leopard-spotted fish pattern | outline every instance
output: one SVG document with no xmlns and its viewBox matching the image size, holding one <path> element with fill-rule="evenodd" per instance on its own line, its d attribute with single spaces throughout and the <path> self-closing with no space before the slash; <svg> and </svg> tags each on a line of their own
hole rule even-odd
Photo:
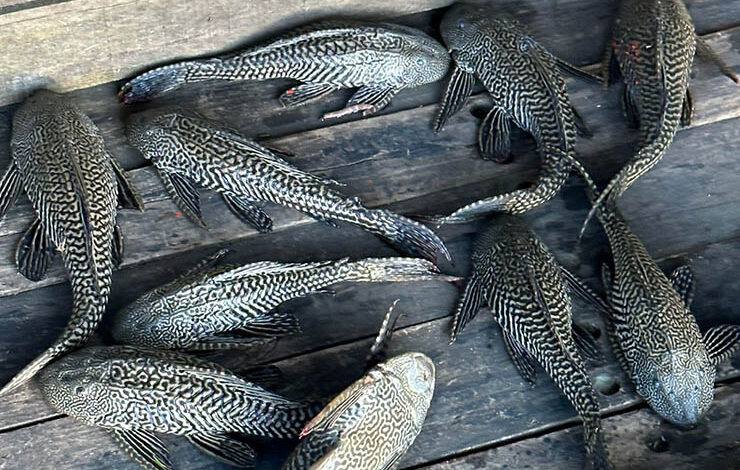
<svg viewBox="0 0 740 470">
<path fill-rule="evenodd" d="M 426 356 L 420 353 L 413 352 L 397 356 L 378 365 L 340 394 L 309 423 L 302 433 L 302 440 L 282 469 L 287 470 L 338 470 L 342 469 L 365 470 L 390 470 L 395 468 L 422 428 L 434 392 L 435 370 L 433 362 Z M 305 458 L 311 451 L 311 443 L 322 435 L 335 433 L 340 437 L 318 460 Z"/>
<path fill-rule="evenodd" d="M 273 152 L 230 131 L 202 119 L 172 112 L 157 113 L 152 114 L 145 112 L 132 117 L 128 130 L 129 141 L 162 172 L 178 174 L 204 187 L 253 202 L 265 201 L 296 209 L 322 221 L 341 221 L 353 224 L 382 237 L 402 250 L 434 260 L 439 252 L 449 259 L 449 253 L 440 239 L 427 227 L 386 210 L 366 208 L 358 198 L 348 198 L 329 186 L 332 182 L 299 170 Z"/>
<path fill-rule="evenodd" d="M 209 345 L 202 340 L 232 331 L 248 328 L 256 321 L 269 322 L 274 309 L 288 300 L 318 292 L 337 282 L 403 282 L 452 279 L 441 275 L 433 264 L 422 259 L 406 258 L 367 259 L 352 262 L 348 259 L 310 263 L 283 263 L 266 261 L 239 266 L 228 266 L 207 270 L 197 270 L 149 292 L 116 314 L 112 332 L 115 339 L 121 343 L 155 348 L 178 349 L 205 349 Z"/>
<path fill-rule="evenodd" d="M 512 339 L 543 367 L 574 407 L 583 421 L 586 451 L 595 469 L 610 469 L 599 416 L 599 406 L 588 374 L 573 338 L 571 300 L 563 279 L 559 265 L 547 248 L 522 220 L 508 215 L 499 215 L 476 242 L 472 258 L 473 270 L 453 320 L 453 340 L 484 303 L 488 306 L 507 337 Z"/>
<path fill-rule="evenodd" d="M 73 295 L 73 308 L 71 317 L 65 329 L 54 344 L 22 370 L 1 392 L 6 393 L 22 384 L 47 364 L 64 353 L 84 343 L 96 329 L 107 304 L 111 283 L 112 259 L 112 245 L 118 193 L 111 158 L 105 149 L 102 135 L 92 121 L 62 96 L 42 89 L 29 97 L 14 115 L 11 143 L 12 163 L 21 175 L 22 187 L 29 199 L 41 225 L 43 233 L 60 254 L 69 276 Z"/>
<path fill-rule="evenodd" d="M 122 102 L 127 103 L 149 99 L 188 83 L 209 80 L 260 80 L 280 78 L 291 78 L 305 83 L 326 85 L 335 88 L 369 87 L 375 89 L 399 90 L 437 81 L 443 77 L 449 67 L 449 55 L 439 43 L 419 30 L 403 26 L 386 24 L 370 25 L 349 24 L 311 28 L 228 58 L 184 62 L 155 69 L 133 79 L 124 86 L 119 95 Z"/>
<path fill-rule="evenodd" d="M 613 30 L 613 37 L 607 53 L 610 68 L 618 69 L 623 76 L 625 87 L 623 106 L 630 109 L 639 123 L 640 149 L 610 182 L 599 198 L 599 205 L 605 197 L 615 201 L 641 176 L 654 167 L 667 151 L 681 122 L 696 45 L 696 38 L 693 23 L 685 6 L 681 0 L 623 0 Z"/>
<path fill-rule="evenodd" d="M 614 270 L 604 269 L 604 281 L 609 307 L 610 338 L 622 366 L 633 381 L 636 390 L 660 416 L 681 426 L 695 424 L 705 413 L 712 403 L 716 366 L 709 356 L 696 320 L 674 286 L 653 260 L 639 238 L 632 232 L 614 204 L 608 202 L 604 206 L 600 206 L 596 213 L 608 237 L 614 263 Z M 598 198 L 592 181 L 588 187 L 589 197 L 593 203 Z"/>
<path fill-rule="evenodd" d="M 475 202 L 456 211 L 444 220 L 449 222 L 496 211 L 515 214 L 523 213 L 544 203 L 556 195 L 565 182 L 571 169 L 570 160 L 564 156 L 575 157 L 576 130 L 573 112 L 568 96 L 565 83 L 559 71 L 554 57 L 538 43 L 516 22 L 494 18 L 496 13 L 487 8 L 468 5 L 457 5 L 444 16 L 441 26 L 442 36 L 452 55 L 455 66 L 480 80 L 492 98 L 494 110 L 503 113 L 504 117 L 532 135 L 542 156 L 542 168 L 538 180 L 530 187 Z"/>
<path fill-rule="evenodd" d="M 215 363 L 176 352 L 150 350 L 126 346 L 97 346 L 80 349 L 51 364 L 38 375 L 37 380 L 45 400 L 59 411 L 87 424 L 110 429 L 147 431 L 180 435 L 194 435 L 200 433 L 241 433 L 257 436 L 279 438 L 294 438 L 315 410 L 313 406 L 294 402 L 239 377 Z"/>
</svg>

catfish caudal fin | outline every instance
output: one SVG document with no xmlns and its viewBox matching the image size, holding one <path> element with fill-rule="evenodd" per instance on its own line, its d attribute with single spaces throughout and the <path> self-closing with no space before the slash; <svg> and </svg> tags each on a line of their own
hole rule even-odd
<svg viewBox="0 0 740 470">
<path fill-rule="evenodd" d="M 372 232 L 384 238 L 394 246 L 403 251 L 432 261 L 436 261 L 438 253 L 442 253 L 447 260 L 451 260 L 451 256 L 441 239 L 429 228 L 419 223 L 389 211 L 382 210 L 368 210 L 361 219 L 362 225 Z"/>
<path fill-rule="evenodd" d="M 197 82 L 215 78 L 215 72 L 209 73 L 217 64 L 222 64 L 218 58 L 205 61 L 192 61 L 182 62 L 157 68 L 137 76 L 123 86 L 117 95 L 121 104 L 129 104 L 148 101 L 163 94 L 176 89 L 187 83 Z"/>
<path fill-rule="evenodd" d="M 347 267 L 349 271 L 346 280 L 358 282 L 408 282 L 434 280 L 453 282 L 461 278 L 441 274 L 434 264 L 426 260 L 418 258 L 405 258 L 393 257 L 391 258 L 369 258 L 354 262 L 348 262 Z"/>
<path fill-rule="evenodd" d="M 27 365 L 6 384 L 0 391 L 0 397 L 4 396 L 13 392 L 31 379 L 42 369 L 62 354 L 63 350 L 58 347 L 51 347 L 44 352 Z"/>
</svg>

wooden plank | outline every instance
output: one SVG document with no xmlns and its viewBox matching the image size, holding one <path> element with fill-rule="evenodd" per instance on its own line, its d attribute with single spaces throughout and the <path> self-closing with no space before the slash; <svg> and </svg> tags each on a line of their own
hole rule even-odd
<svg viewBox="0 0 740 470">
<path fill-rule="evenodd" d="M 454 346 L 447 346 L 449 319 L 445 318 L 399 330 L 394 337 L 391 353 L 415 350 L 428 354 L 437 364 L 436 392 L 424 428 L 404 461 L 404 466 L 433 461 L 464 450 L 493 445 L 578 422 L 573 410 L 551 381 L 541 374 L 537 384 L 532 386 L 520 379 L 505 352 L 498 329 L 488 315 L 479 315 Z M 4 433 L 0 461 L 8 461 L 18 468 L 97 469 L 104 462 L 106 466 L 132 470 L 138 467 L 112 445 L 108 437 L 99 431 L 94 432 L 68 418 L 62 419 Z M 371 340 L 367 339 L 282 361 L 277 364 L 284 372 L 286 379 L 279 391 L 293 397 L 308 397 L 321 400 L 331 397 L 361 375 L 365 356 Z M 600 392 L 599 397 L 605 412 L 614 412 L 640 403 L 622 374 L 611 360 L 607 365 L 593 368 L 593 375 L 600 381 L 617 381 L 620 385 L 618 391 L 609 395 Z M 182 470 L 194 468 L 221 468 L 203 456 L 192 453 L 184 453 L 188 458 L 177 467 Z M 260 468 L 277 469 L 286 453 L 275 451 L 276 455 L 266 461 Z M 723 377 L 738 377 L 739 369 L 725 368 Z M 64 444 L 43 445 L 64 435 Z M 582 452 L 583 442 L 575 442 L 573 452 Z M 400 304 L 406 310 L 414 309 L 413 304 Z"/>
<path fill-rule="evenodd" d="M 66 91 L 88 87 L 124 78 L 156 63 L 215 53 L 250 44 L 266 37 L 266 31 L 277 31 L 325 17 L 358 16 L 370 18 L 385 18 L 443 7 L 452 3 L 448 0 L 417 0 L 393 3 L 379 1 L 357 2 L 346 0 L 307 0 L 287 11 L 284 2 L 273 0 L 252 1 L 247 9 L 239 0 L 190 1 L 186 10 L 174 0 L 156 2 L 137 0 L 73 0 L 61 2 L 11 0 L 4 10 L 0 3 L 0 43 L 4 44 L 6 52 L 0 60 L 0 104 L 18 102 L 31 89 L 41 86 L 49 86 Z M 569 59 L 594 62 L 600 58 L 617 5 L 617 1 L 575 0 L 565 2 L 553 0 L 499 0 L 496 5 L 499 11 L 519 19 L 554 51 L 562 53 Z M 690 8 L 700 33 L 734 26 L 730 12 L 738 8 L 720 0 L 691 1 Z M 109 100 L 113 100 L 113 90 L 109 89 Z"/>
<path fill-rule="evenodd" d="M 737 462 L 740 452 L 737 437 L 740 432 L 740 421 L 738 413 L 740 406 L 740 383 L 717 388 L 715 396 L 715 403 L 708 413 L 707 421 L 692 429 L 683 429 L 663 424 L 655 414 L 645 409 L 622 414 L 604 420 L 605 434 L 615 469 L 644 470 L 659 468 L 703 469 L 714 468 L 731 468 L 731 462 Z M 580 427 L 570 428 L 485 451 L 475 453 L 434 465 L 419 467 L 428 470 L 471 470 L 485 468 L 535 468 L 539 470 L 557 470 L 582 468 L 585 459 L 578 446 L 582 439 Z"/>
</svg>

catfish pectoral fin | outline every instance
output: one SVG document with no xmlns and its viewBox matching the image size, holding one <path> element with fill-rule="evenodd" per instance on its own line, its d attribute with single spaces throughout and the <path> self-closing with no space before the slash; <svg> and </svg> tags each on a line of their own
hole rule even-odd
<svg viewBox="0 0 740 470">
<path fill-rule="evenodd" d="M 22 190 L 22 186 L 21 175 L 14 163 L 11 163 L 0 180 L 0 220 L 2 219 L 7 211 L 15 202 Z"/>
<path fill-rule="evenodd" d="M 732 356 L 740 346 L 740 325 L 721 325 L 710 329 L 703 335 L 703 341 L 707 350 L 710 360 L 716 365 Z"/>
<path fill-rule="evenodd" d="M 289 89 L 282 93 L 279 98 L 281 105 L 285 107 L 293 107 L 300 106 L 321 98 L 339 89 L 338 87 L 329 84 L 319 83 L 305 83 Z"/>
<path fill-rule="evenodd" d="M 110 432 L 114 440 L 134 461 L 148 469 L 159 470 L 171 470 L 173 469 L 170 459 L 169 452 L 163 442 L 152 432 L 141 430 L 117 430 L 110 430 Z"/>
<path fill-rule="evenodd" d="M 472 93 L 475 77 L 473 73 L 466 72 L 458 66 L 455 66 L 449 82 L 438 114 L 435 120 L 434 127 L 434 132 L 439 133 L 449 118 L 461 109 L 467 99 Z"/>
<path fill-rule="evenodd" d="M 740 84 L 740 78 L 724 60 L 701 38 L 697 37 L 696 39 L 697 51 L 699 54 L 705 56 L 717 65 L 721 72 L 736 83 Z"/>
<path fill-rule="evenodd" d="M 511 158 L 511 120 L 501 108 L 495 107 L 489 111 L 480 126 L 478 136 L 478 145 L 483 159 L 489 159 L 499 163 L 507 163 Z"/>
<path fill-rule="evenodd" d="M 144 204 L 138 191 L 129 181 L 124 171 L 120 166 L 117 160 L 111 155 L 109 155 L 109 159 L 114 172 L 117 185 L 117 195 L 119 206 L 125 209 L 137 209 L 140 211 L 144 211 Z"/>
<path fill-rule="evenodd" d="M 49 262 L 53 253 L 53 248 L 43 229 L 40 219 L 36 218 L 28 228 L 21 239 L 17 247 L 16 254 L 16 259 L 18 272 L 28 279 L 35 282 L 42 280 L 46 277 Z"/>
<path fill-rule="evenodd" d="M 377 88 L 369 86 L 364 86 L 357 91 L 348 102 L 344 109 L 334 112 L 325 114 L 323 119 L 331 119 L 340 117 L 362 111 L 363 117 L 381 110 L 388 105 L 399 90 L 392 88 Z"/>
<path fill-rule="evenodd" d="M 194 183 L 187 178 L 176 173 L 171 173 L 165 170 L 157 169 L 159 175 L 166 190 L 177 207 L 181 209 L 195 224 L 206 229 L 206 225 L 202 217 L 200 202 L 200 196 Z"/>
<path fill-rule="evenodd" d="M 235 196 L 227 193 L 223 193 L 222 197 L 228 208 L 243 222 L 252 226 L 258 231 L 262 233 L 267 233 L 272 231 L 273 221 L 262 209 L 247 199 L 242 197 Z"/>
</svg>

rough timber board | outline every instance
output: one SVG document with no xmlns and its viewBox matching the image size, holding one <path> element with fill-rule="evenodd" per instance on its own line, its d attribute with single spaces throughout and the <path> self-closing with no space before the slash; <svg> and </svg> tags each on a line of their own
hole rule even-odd
<svg viewBox="0 0 740 470">
<path fill-rule="evenodd" d="M 734 384 L 715 389 L 715 403 L 708 413 L 706 421 L 692 429 L 682 429 L 661 423 L 656 415 L 644 408 L 608 418 L 604 422 L 605 433 L 615 470 L 650 470 L 658 468 L 685 469 L 729 469 L 740 457 L 740 447 L 736 439 L 740 432 L 740 421 L 738 413 L 740 406 L 740 385 Z M 486 468 L 530 468 L 540 470 L 580 469 L 584 462 L 583 454 L 578 447 L 582 439 L 580 430 L 577 426 L 538 437 L 529 439 L 425 467 L 416 467 L 428 470 L 476 470 Z"/>
<path fill-rule="evenodd" d="M 0 60 L 0 105 L 20 101 L 30 88 L 47 86 L 66 91 L 88 87 L 124 78 L 153 64 L 202 55 L 207 55 L 250 44 L 265 37 L 265 32 L 284 29 L 326 17 L 357 16 L 367 18 L 385 18 L 443 7 L 453 2 L 446 0 L 414 0 L 403 2 L 332 0 L 309 0 L 299 3 L 291 2 L 289 9 L 283 0 L 263 0 L 246 3 L 236 0 L 189 1 L 186 9 L 176 0 L 159 1 L 131 0 L 73 0 L 60 2 L 52 0 L 12 1 L 0 3 L 0 40 L 5 52 Z M 567 52 L 579 47 L 592 62 L 599 57 L 617 5 L 617 1 L 587 0 L 556 1 L 526 0 L 502 0 L 494 2 L 478 1 L 495 5 L 500 11 L 517 17 L 551 48 L 573 60 L 586 58 Z M 737 11 L 737 1 L 703 0 L 688 3 L 699 32 L 713 31 L 735 25 L 727 11 Z"/>
<path fill-rule="evenodd" d="M 470 448 L 497 444 L 577 422 L 572 409 L 542 372 L 536 386 L 530 386 L 520 379 L 505 352 L 498 329 L 484 311 L 473 321 L 455 345 L 447 346 L 449 319 L 441 319 L 397 331 L 390 354 L 413 350 L 425 352 L 437 363 L 437 382 L 434 400 L 421 434 L 405 459 L 403 466 L 437 460 Z M 4 447 L 0 452 L 0 459 L 18 466 L 10 468 L 67 469 L 91 469 L 111 466 L 123 469 L 135 469 L 136 465 L 126 459 L 102 431 L 93 432 L 68 417 L 2 434 Z M 286 379 L 281 391 L 289 396 L 328 399 L 361 375 L 369 339 L 282 361 L 277 364 L 284 372 Z M 640 403 L 629 388 L 625 378 L 611 360 L 608 365 L 593 368 L 593 375 L 600 379 L 615 380 L 621 384 L 619 391 L 610 395 L 599 394 L 602 407 L 609 413 Z M 206 457 L 193 454 L 177 468 L 184 470 L 194 468 L 219 468 Z M 278 453 L 260 468 L 276 470 L 285 454 Z M 52 440 L 64 435 L 65 446 L 43 444 Z M 571 452 L 582 452 L 582 443 L 576 442 Z M 738 369 L 729 369 L 730 377 L 738 377 Z"/>
<path fill-rule="evenodd" d="M 530 173 L 538 164 L 530 142 L 520 139 L 514 164 L 503 166 L 489 164 L 476 158 L 472 146 L 475 141 L 476 119 L 465 110 L 454 117 L 442 133 L 434 135 L 429 128 L 437 106 L 427 106 L 401 112 L 291 135 L 269 142 L 274 146 L 298 152 L 293 160 L 299 167 L 335 178 L 348 184 L 346 193 L 358 195 L 371 206 L 386 204 L 476 182 L 494 179 L 507 184 L 493 182 L 492 187 L 499 191 L 513 188 L 523 181 L 521 172 Z M 165 200 L 161 184 L 150 168 L 141 168 L 130 173 L 132 180 L 141 190 L 147 203 L 147 212 L 142 214 L 125 211 L 119 216 L 128 247 L 123 266 L 130 266 L 153 256 L 161 256 L 190 248 L 255 234 L 226 211 L 218 198 L 211 195 L 204 201 L 205 213 L 215 215 L 210 233 L 192 226 L 185 220 L 174 220 L 171 202 Z M 629 156 L 632 150 L 624 142 L 632 139 L 616 109 L 614 92 L 604 93 L 599 87 L 570 80 L 573 99 L 596 134 L 592 139 L 581 139 L 578 144 L 579 153 L 597 180 L 606 180 Z M 676 143 L 656 171 L 673 171 L 671 165 L 682 165 L 702 154 L 710 155 L 724 171 L 715 177 L 715 166 L 700 161 L 690 183 L 702 189 L 712 180 L 713 199 L 702 204 L 716 208 L 737 201 L 735 172 L 731 169 L 737 164 L 732 147 L 740 136 L 735 125 L 725 124 L 728 128 L 720 131 L 702 126 L 680 133 Z M 740 115 L 740 87 L 717 73 L 712 64 L 700 63 L 693 83 L 698 125 L 729 119 Z M 0 265 L 0 296 L 59 282 L 64 279 L 62 268 L 57 265 L 42 283 L 31 283 L 15 273 L 12 261 L 18 236 L 30 222 L 30 205 L 23 203 L 10 211 L 0 226 L 0 259 L 9 261 Z M 729 32 L 711 35 L 713 44 L 726 47 L 724 56 L 733 66 L 740 64 L 740 27 Z M 278 227 L 310 222 L 293 211 L 272 210 Z M 157 238 L 166 248 L 153 249 L 150 226 L 167 227 L 157 233 Z M 108 146 L 114 154 L 132 151 L 122 140 Z M 674 185 L 684 196 L 693 195 L 698 202 L 707 198 L 694 195 L 683 185 Z M 230 124 L 249 133 L 249 122 L 242 119 Z M 477 109 L 486 102 L 484 97 L 477 97 L 466 109 Z M 738 232 L 726 224 L 715 229 L 725 229 L 720 239 Z M 690 146 L 690 153 L 681 160 L 680 141 Z M 664 212 L 647 214 L 669 214 L 680 209 L 678 205 L 669 205 Z M 630 192 L 652 187 L 641 182 Z M 713 210 L 704 210 L 700 213 L 711 220 Z M 459 200 L 458 204 L 472 201 L 480 195 Z M 683 231 L 671 231 L 678 236 L 684 236 Z M 217 110 L 224 104 L 216 103 L 213 108 Z M 431 205 L 425 212 L 438 209 Z"/>
</svg>

